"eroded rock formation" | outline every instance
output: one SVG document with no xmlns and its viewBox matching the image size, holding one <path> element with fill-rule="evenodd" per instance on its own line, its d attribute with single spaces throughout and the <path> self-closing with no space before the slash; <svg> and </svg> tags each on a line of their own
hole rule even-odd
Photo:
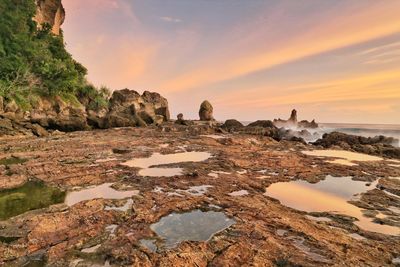
<svg viewBox="0 0 400 267">
<path fill-rule="evenodd" d="M 214 120 L 213 113 L 213 107 L 209 101 L 205 100 L 206 101 L 203 101 L 200 107 L 199 114 L 199 116 L 201 121 L 210 121 Z"/>
<path fill-rule="evenodd" d="M 122 90 L 114 91 L 110 100 L 109 110 L 104 119 L 104 123 L 102 128 L 137 126 L 145 126 L 151 124 L 160 124 L 165 121 L 169 121 L 170 115 L 168 105 L 168 101 L 158 93 L 145 91 L 141 96 L 137 91 L 126 89 Z"/>
<path fill-rule="evenodd" d="M 313 120 L 310 122 L 306 120 L 301 120 L 303 121 L 298 122 L 297 115 L 297 110 L 295 109 L 293 109 L 290 116 L 288 120 L 276 119 L 273 120 L 274 125 L 280 128 L 280 127 L 284 127 L 288 128 L 292 127 L 309 128 L 318 128 L 318 124 Z"/>
<path fill-rule="evenodd" d="M 61 0 L 36 0 L 37 10 L 36 17 L 35 15 L 34 19 L 37 23 L 39 28 L 42 28 L 46 24 L 50 25 L 51 29 L 54 34 L 59 35 L 60 33 L 60 28 L 64 21 L 65 17 L 65 11 L 61 2 Z"/>
</svg>

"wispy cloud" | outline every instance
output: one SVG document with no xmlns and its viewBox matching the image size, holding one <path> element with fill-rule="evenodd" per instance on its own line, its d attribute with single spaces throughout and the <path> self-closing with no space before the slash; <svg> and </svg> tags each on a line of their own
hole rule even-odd
<svg viewBox="0 0 400 267">
<path fill-rule="evenodd" d="M 364 63 L 367 64 L 383 64 L 390 63 L 398 61 L 400 61 L 400 42 L 393 42 L 388 44 L 382 45 L 362 51 L 358 54 L 364 57 L 365 59 Z"/>
<path fill-rule="evenodd" d="M 166 22 L 177 23 L 183 22 L 182 21 L 181 19 L 167 16 L 162 16 L 164 17 L 160 17 L 160 19 Z"/>
</svg>

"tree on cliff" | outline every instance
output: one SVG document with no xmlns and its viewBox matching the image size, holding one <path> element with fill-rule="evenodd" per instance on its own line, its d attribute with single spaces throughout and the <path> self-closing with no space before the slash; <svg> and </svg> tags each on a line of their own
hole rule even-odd
<svg viewBox="0 0 400 267">
<path fill-rule="evenodd" d="M 28 109 L 35 97 L 42 96 L 53 96 L 57 95 L 69 97 L 74 97 L 88 92 L 92 95 L 98 94 L 93 86 L 89 85 L 85 78 L 87 72 L 86 68 L 74 60 L 70 54 L 66 51 L 62 33 L 57 36 L 51 33 L 51 25 L 41 25 L 40 30 L 33 20 L 36 10 L 36 6 L 34 0 L 0 0 L 0 95 L 7 100 L 13 99 L 16 103 L 24 108 Z"/>
</svg>

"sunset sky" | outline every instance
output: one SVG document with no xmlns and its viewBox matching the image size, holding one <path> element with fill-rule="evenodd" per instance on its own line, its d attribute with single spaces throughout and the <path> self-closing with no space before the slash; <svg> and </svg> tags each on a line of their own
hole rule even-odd
<svg viewBox="0 0 400 267">
<path fill-rule="evenodd" d="M 287 118 L 292 108 L 297 108 L 300 119 L 315 119 L 320 122 L 388 123 L 400 124 L 400 1 L 352 0 L 341 1 L 301 0 L 93 0 L 63 0 L 67 18 L 63 28 L 68 51 L 89 69 L 89 80 L 96 85 L 105 85 L 113 89 L 131 88 L 140 92 L 146 90 L 157 91 L 168 99 L 173 116 L 182 112 L 186 118 L 196 118 L 200 103 L 206 98 L 213 104 L 215 117 L 220 120 L 231 118 L 246 120 Z"/>
</svg>

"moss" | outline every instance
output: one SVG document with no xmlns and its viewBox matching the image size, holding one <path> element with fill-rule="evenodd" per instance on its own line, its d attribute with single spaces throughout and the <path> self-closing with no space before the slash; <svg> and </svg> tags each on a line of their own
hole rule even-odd
<svg viewBox="0 0 400 267">
<path fill-rule="evenodd" d="M 19 239 L 21 237 L 5 236 L 0 236 L 0 242 L 8 244 L 13 242 Z"/>
<path fill-rule="evenodd" d="M 63 202 L 65 198 L 65 192 L 55 187 L 51 187 L 46 185 L 40 181 L 29 181 L 20 187 L 6 190 L 0 191 L 0 220 L 5 220 L 9 218 L 23 213 L 27 211 L 43 208 L 50 206 L 50 205 Z"/>
<path fill-rule="evenodd" d="M 17 157 L 11 156 L 13 157 L 5 158 L 0 159 L 0 165 L 4 165 L 7 166 L 12 165 L 25 163 L 28 160 L 26 159 Z"/>
</svg>

